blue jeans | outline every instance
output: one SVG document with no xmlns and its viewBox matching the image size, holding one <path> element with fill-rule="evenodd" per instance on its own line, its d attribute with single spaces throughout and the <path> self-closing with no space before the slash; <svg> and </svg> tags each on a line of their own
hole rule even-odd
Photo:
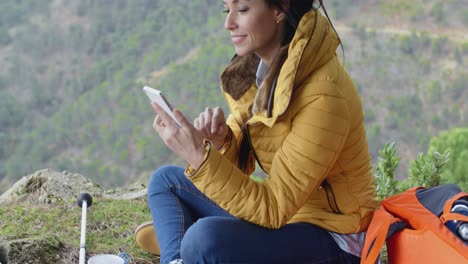
<svg viewBox="0 0 468 264">
<path fill-rule="evenodd" d="M 327 231 L 310 223 L 300 223 L 288 224 L 279 229 L 268 229 L 234 217 L 200 192 L 184 174 L 184 168 L 173 166 L 165 166 L 160 168 L 152 175 L 148 188 L 148 202 L 161 252 L 161 263 L 165 264 L 175 259 L 183 259 L 184 264 L 197 263 L 359 263 L 360 259 L 341 250 Z"/>
</svg>

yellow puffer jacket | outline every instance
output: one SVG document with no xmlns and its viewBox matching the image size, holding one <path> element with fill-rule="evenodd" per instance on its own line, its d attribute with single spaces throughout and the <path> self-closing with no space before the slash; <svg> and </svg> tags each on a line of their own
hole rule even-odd
<svg viewBox="0 0 468 264">
<path fill-rule="evenodd" d="M 261 86 L 257 88 L 255 82 L 259 58 L 255 55 L 235 57 L 221 76 L 222 88 L 231 111 L 227 122 L 233 134 L 225 149 L 219 151 L 210 148 L 203 164 L 195 172 L 185 171 L 195 186 L 220 206 L 238 218 L 269 228 L 279 228 L 288 223 L 308 222 L 338 233 L 353 233 L 366 230 L 376 205 L 374 182 L 365 131 L 363 111 L 359 95 L 351 79 L 337 58 L 335 52 L 339 42 L 329 23 L 319 12 L 310 11 L 303 18 L 290 45 L 282 48 L 271 67 Z M 241 129 L 244 125 L 254 150 L 246 174 L 237 167 L 239 145 L 243 136 Z M 255 167 L 255 158 L 268 176 L 260 184 L 249 177 Z"/>
</svg>

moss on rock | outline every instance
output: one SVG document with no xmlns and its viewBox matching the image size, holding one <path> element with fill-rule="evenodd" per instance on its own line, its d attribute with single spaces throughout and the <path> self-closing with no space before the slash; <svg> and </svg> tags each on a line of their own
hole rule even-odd
<svg viewBox="0 0 468 264">
<path fill-rule="evenodd" d="M 9 241 L 5 241 L 2 250 L 4 254 L 4 262 L 10 264 L 25 264 L 48 263 L 58 263 L 60 258 L 60 251 L 63 245 L 56 236 L 48 236 L 22 239 Z"/>
</svg>

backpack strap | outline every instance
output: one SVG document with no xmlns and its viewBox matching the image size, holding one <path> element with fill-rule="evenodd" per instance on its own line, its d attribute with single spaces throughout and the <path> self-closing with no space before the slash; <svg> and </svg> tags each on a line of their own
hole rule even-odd
<svg viewBox="0 0 468 264">
<path fill-rule="evenodd" d="M 460 192 L 447 201 L 444 206 L 442 215 L 440 217 L 444 224 L 448 221 L 455 220 L 459 220 L 463 221 L 468 222 L 468 216 L 463 215 L 458 213 L 451 213 L 451 210 L 455 201 L 456 201 L 462 198 L 468 198 L 468 193 L 464 192 Z"/>
<path fill-rule="evenodd" d="M 383 207 L 379 207 L 374 213 L 372 220 L 368 228 L 366 235 L 364 246 L 361 255 L 361 264 L 374 264 L 378 258 L 381 250 L 385 242 L 389 228 L 391 224 L 399 221 L 399 220 L 386 211 Z"/>
</svg>

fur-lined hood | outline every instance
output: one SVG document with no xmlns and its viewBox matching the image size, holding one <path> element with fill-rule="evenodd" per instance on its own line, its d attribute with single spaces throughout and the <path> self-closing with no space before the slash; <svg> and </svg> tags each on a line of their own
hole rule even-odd
<svg viewBox="0 0 468 264">
<path fill-rule="evenodd" d="M 304 15 L 290 44 L 281 48 L 273 62 L 268 73 L 257 91 L 254 99 L 250 101 L 251 116 L 249 123 L 261 122 L 270 127 L 274 124 L 278 116 L 284 113 L 290 102 L 293 90 L 301 86 L 301 83 L 317 69 L 331 59 L 335 55 L 335 51 L 339 43 L 338 39 L 327 19 L 317 11 L 312 10 Z M 234 102 L 227 101 L 229 103 L 238 103 L 239 99 L 250 89 L 256 89 L 256 73 L 260 60 L 257 55 L 253 54 L 245 56 L 236 56 L 232 59 L 230 64 L 221 75 L 221 88 Z"/>
</svg>

